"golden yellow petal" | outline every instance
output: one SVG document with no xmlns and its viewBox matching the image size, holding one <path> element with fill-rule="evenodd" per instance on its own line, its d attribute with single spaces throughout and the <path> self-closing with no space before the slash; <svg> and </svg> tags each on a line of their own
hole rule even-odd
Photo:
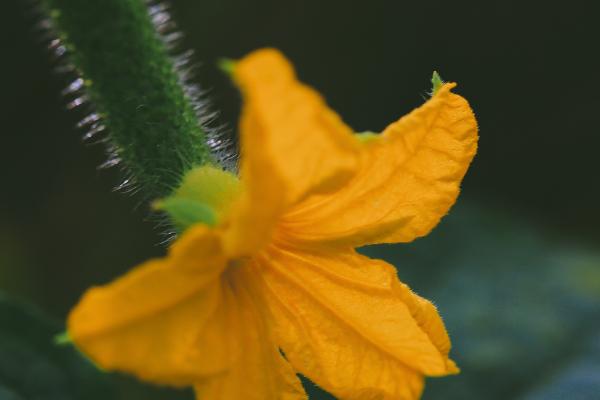
<svg viewBox="0 0 600 400">
<path fill-rule="evenodd" d="M 298 81 L 290 64 L 281 53 L 272 49 L 258 50 L 247 56 L 235 66 L 235 80 L 239 84 L 244 100 L 241 124 L 242 163 L 251 162 L 256 158 L 252 152 L 258 152 L 260 157 L 268 159 L 273 169 L 262 171 L 258 178 L 264 179 L 271 174 L 276 174 L 282 178 L 286 189 L 284 193 L 289 204 L 309 193 L 328 192 L 341 184 L 341 177 L 348 177 L 355 167 L 358 144 L 352 135 L 353 131 L 345 125 L 339 116 L 327 106 L 322 97 L 314 90 Z M 242 168 L 242 178 L 246 178 Z"/>
<path fill-rule="evenodd" d="M 242 220 L 230 235 L 230 249 L 242 247 L 246 252 L 265 244 L 274 222 L 287 207 L 312 193 L 328 193 L 341 186 L 353 173 L 357 165 L 358 142 L 353 138 L 352 132 L 333 111 L 329 109 L 321 96 L 312 89 L 297 81 L 292 66 L 278 51 L 270 49 L 255 51 L 235 65 L 234 77 L 241 90 L 244 99 L 240 125 L 241 158 L 240 175 L 246 192 L 235 220 Z"/>
<path fill-rule="evenodd" d="M 228 328 L 220 316 L 214 314 L 222 300 L 220 276 L 225 266 L 225 259 L 220 255 L 218 238 L 203 226 L 190 229 L 173 247 L 166 258 L 146 262 L 112 283 L 88 290 L 68 318 L 68 333 L 78 348 L 102 368 L 130 373 L 142 379 L 162 384 L 188 385 L 204 376 L 217 373 L 229 367 L 232 358 L 225 355 L 219 337 L 213 330 Z"/>
<path fill-rule="evenodd" d="M 257 284 L 256 272 L 249 264 L 236 267 L 227 272 L 223 280 L 224 301 L 218 313 L 228 315 L 228 319 L 234 322 L 230 330 L 223 333 L 223 341 L 227 346 L 239 348 L 238 356 L 230 368 L 225 372 L 196 382 L 195 388 L 198 399 L 223 400 L 306 400 L 306 395 L 298 378 L 289 364 L 281 355 L 271 332 L 271 319 L 263 298 L 264 294 Z"/>
<path fill-rule="evenodd" d="M 477 143 L 477 122 L 466 100 L 450 91 L 456 85 L 447 83 L 425 104 L 389 126 L 379 137 L 365 142 L 360 172 L 340 190 L 332 194 L 312 199 L 300 205 L 285 218 L 287 229 L 303 240 L 335 240 L 355 246 L 373 243 L 392 242 L 407 242 L 427 234 L 448 211 L 458 196 L 460 183 L 476 151 Z"/>
<path fill-rule="evenodd" d="M 277 322 L 277 332 L 281 347 L 294 368 L 340 399 L 419 399 L 422 390 L 424 376 L 439 376 L 457 372 L 453 363 L 448 359 L 449 341 L 441 320 L 434 307 L 414 294 L 398 281 L 394 267 L 382 261 L 372 260 L 353 252 L 283 250 L 270 248 L 268 255 L 260 261 L 270 304 Z"/>
</svg>

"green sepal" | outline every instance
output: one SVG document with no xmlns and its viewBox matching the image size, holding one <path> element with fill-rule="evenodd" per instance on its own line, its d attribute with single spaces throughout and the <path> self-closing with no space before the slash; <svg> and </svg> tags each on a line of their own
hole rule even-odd
<svg viewBox="0 0 600 400">
<path fill-rule="evenodd" d="M 155 209 L 167 212 L 173 223 L 178 230 L 183 231 L 192 225 L 200 223 L 210 226 L 214 226 L 218 220 L 215 211 L 208 205 L 191 199 L 179 197 L 171 197 L 155 202 L 153 206 Z"/>
<path fill-rule="evenodd" d="M 53 340 L 55 345 L 60 346 L 65 346 L 70 345 L 72 344 L 72 340 L 67 330 L 54 336 Z"/>
<path fill-rule="evenodd" d="M 440 88 L 444 85 L 444 82 L 441 77 L 438 73 L 437 71 L 433 71 L 432 78 L 431 77 L 432 89 L 432 95 L 435 95 Z"/>
<path fill-rule="evenodd" d="M 219 69 L 229 76 L 233 76 L 234 71 L 237 63 L 238 62 L 234 60 L 229 58 L 222 58 L 218 60 L 217 65 Z"/>
<path fill-rule="evenodd" d="M 227 210 L 232 202 L 238 198 L 241 189 L 239 180 L 237 176 L 218 167 L 207 165 L 191 169 L 185 174 L 179 186 L 169 198 L 183 198 L 207 205 L 218 215 Z"/>
<path fill-rule="evenodd" d="M 214 227 L 219 221 L 222 215 L 227 212 L 234 201 L 239 198 L 241 191 L 240 181 L 235 175 L 220 168 L 209 165 L 195 168 L 185 174 L 178 188 L 169 197 L 156 201 L 153 205 L 155 210 L 166 211 L 177 229 L 183 231 L 193 225 L 199 223 Z"/>
</svg>

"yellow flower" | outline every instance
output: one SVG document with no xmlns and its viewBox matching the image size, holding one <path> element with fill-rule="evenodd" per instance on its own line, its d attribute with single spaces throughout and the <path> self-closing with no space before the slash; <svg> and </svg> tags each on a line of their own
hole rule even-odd
<svg viewBox="0 0 600 400">
<path fill-rule="evenodd" d="M 425 376 L 441 376 L 459 371 L 448 357 L 451 343 L 435 307 L 398 280 L 395 269 L 383 261 L 370 259 L 355 252 L 355 247 L 375 243 L 407 242 L 428 233 L 448 211 L 458 195 L 460 183 L 476 150 L 477 125 L 467 101 L 450 91 L 456 85 L 444 83 L 424 105 L 389 126 L 381 135 L 355 135 L 312 89 L 298 82 L 290 64 L 276 50 L 259 50 L 236 64 L 232 75 L 242 91 L 244 102 L 240 126 L 241 143 L 240 180 L 214 167 L 201 167 L 193 171 L 178 196 L 199 199 L 214 211 L 212 224 L 195 223 L 173 244 L 166 257 L 146 262 L 111 284 L 89 290 L 68 318 L 68 332 L 77 346 L 102 368 L 127 372 L 160 385 L 194 386 L 199 399 L 247 400 L 306 399 L 295 370 L 341 399 L 417 399 L 421 394 Z M 189 186 L 189 182 L 217 186 L 217 194 Z"/>
</svg>

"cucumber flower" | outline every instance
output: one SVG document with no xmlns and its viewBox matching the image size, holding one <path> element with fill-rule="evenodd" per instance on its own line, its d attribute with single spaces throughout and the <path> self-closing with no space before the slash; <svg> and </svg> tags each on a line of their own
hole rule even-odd
<svg viewBox="0 0 600 400">
<path fill-rule="evenodd" d="M 422 393 L 425 377 L 458 373 L 456 365 L 449 359 L 450 341 L 436 307 L 410 290 L 398 278 L 394 266 L 356 253 L 355 248 L 369 244 L 409 242 L 431 231 L 456 200 L 461 181 L 475 153 L 477 144 L 477 123 L 467 101 L 450 91 L 456 84 L 437 82 L 432 97 L 417 109 L 388 126 L 381 134 L 355 134 L 313 89 L 297 81 L 292 67 L 278 51 L 267 49 L 254 52 L 232 66 L 232 75 L 243 96 L 239 177 L 216 166 L 199 166 L 183 177 L 181 186 L 158 204 L 171 215 L 182 231 L 164 258 L 149 260 L 110 284 L 88 290 L 68 318 L 68 333 L 75 345 L 102 369 L 126 372 L 152 383 L 177 386 L 193 386 L 199 399 L 218 400 L 278 400 L 307 399 L 296 373 L 301 373 L 340 399 L 418 399 Z"/>
</svg>

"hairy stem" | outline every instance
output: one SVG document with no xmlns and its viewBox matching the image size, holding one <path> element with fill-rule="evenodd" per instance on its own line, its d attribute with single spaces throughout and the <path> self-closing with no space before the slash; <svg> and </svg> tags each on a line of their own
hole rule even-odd
<svg viewBox="0 0 600 400">
<path fill-rule="evenodd" d="M 71 0 L 45 0 L 45 4 L 61 38 L 65 43 L 72 62 L 82 75 L 88 93 L 109 133 L 109 139 L 117 154 L 147 197 L 164 197 L 177 186 L 182 175 L 192 167 L 215 162 L 208 147 L 206 135 L 186 94 L 164 41 L 159 36 L 150 17 L 146 3 L 142 0 L 109 0 L 93 1 Z"/>
</svg>

